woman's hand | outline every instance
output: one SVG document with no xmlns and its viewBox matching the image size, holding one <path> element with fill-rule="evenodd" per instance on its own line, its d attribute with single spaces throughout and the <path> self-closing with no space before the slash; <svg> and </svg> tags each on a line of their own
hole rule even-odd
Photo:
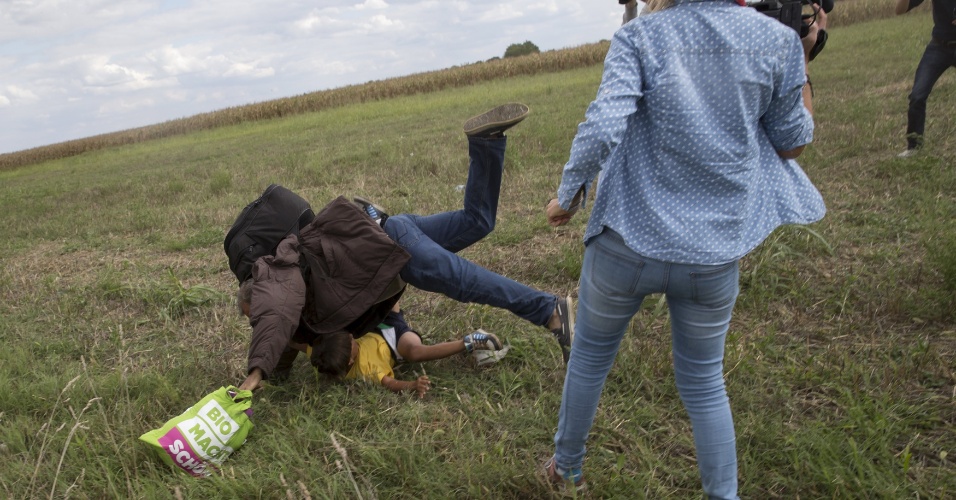
<svg viewBox="0 0 956 500">
<path fill-rule="evenodd" d="M 546 209 L 546 211 L 548 222 L 551 226 L 555 227 L 567 224 L 571 219 L 574 213 L 564 210 L 559 204 L 556 198 L 550 201 Z"/>
</svg>

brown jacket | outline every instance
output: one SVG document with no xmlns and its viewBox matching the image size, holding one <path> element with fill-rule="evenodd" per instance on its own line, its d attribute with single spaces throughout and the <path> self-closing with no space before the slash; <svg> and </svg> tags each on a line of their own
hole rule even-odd
<svg viewBox="0 0 956 500">
<path fill-rule="evenodd" d="M 359 336 L 376 325 L 398 299 L 403 289 L 397 276 L 411 257 L 359 208 L 342 197 L 338 197 L 319 212 L 311 223 L 300 231 L 300 236 L 290 235 L 281 241 L 274 256 L 261 257 L 254 265 L 250 321 L 253 330 L 247 368 L 250 372 L 255 368 L 261 369 L 265 378 L 270 376 L 294 332 L 298 341 L 310 341 L 302 333 L 323 334 L 345 331 Z M 309 264 L 300 268 L 300 259 Z"/>
</svg>

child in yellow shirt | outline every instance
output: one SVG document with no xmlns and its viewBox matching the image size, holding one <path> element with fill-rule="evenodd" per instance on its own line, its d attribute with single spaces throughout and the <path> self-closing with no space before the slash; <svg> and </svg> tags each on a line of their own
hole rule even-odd
<svg viewBox="0 0 956 500">
<path fill-rule="evenodd" d="M 320 335 L 307 350 L 315 370 L 330 376 L 365 380 L 379 383 L 393 392 L 414 391 L 422 398 L 430 388 L 430 380 L 424 375 L 411 382 L 395 379 L 393 368 L 400 362 L 421 362 L 445 358 L 464 352 L 470 353 L 476 350 L 501 350 L 502 344 L 496 336 L 479 329 L 460 340 L 430 345 L 424 344 L 420 336 L 408 326 L 397 304 L 377 329 L 356 339 L 346 333 Z"/>
</svg>

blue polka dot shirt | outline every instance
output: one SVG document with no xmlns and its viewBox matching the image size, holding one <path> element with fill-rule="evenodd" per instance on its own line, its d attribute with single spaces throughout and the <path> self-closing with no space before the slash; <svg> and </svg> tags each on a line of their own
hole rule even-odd
<svg viewBox="0 0 956 500">
<path fill-rule="evenodd" d="M 826 213 L 822 197 L 796 162 L 782 159 L 776 151 L 787 151 L 812 142 L 813 120 L 803 103 L 802 90 L 806 80 L 803 50 L 796 31 L 767 16 L 725 0 L 683 2 L 659 12 L 643 15 L 616 31 L 606 58 L 601 85 L 574 139 L 558 192 L 559 204 L 567 210 L 577 190 L 589 187 L 600 171 L 597 193 L 585 235 L 585 243 L 607 227 L 620 234 L 630 249 L 646 257 L 669 262 L 692 264 L 723 264 L 743 257 L 782 224 L 816 222 Z"/>
</svg>

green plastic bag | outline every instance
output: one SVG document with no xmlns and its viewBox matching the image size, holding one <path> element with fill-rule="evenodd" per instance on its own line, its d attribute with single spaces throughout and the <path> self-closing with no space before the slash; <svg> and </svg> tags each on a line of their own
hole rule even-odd
<svg viewBox="0 0 956 500">
<path fill-rule="evenodd" d="M 143 434 L 139 439 L 147 443 L 163 461 L 194 476 L 208 476 L 223 463 L 226 458 L 243 444 L 254 425 L 250 419 L 252 392 L 230 386 L 221 388 L 208 395 L 183 413 L 167 422 L 162 427 Z"/>
</svg>

